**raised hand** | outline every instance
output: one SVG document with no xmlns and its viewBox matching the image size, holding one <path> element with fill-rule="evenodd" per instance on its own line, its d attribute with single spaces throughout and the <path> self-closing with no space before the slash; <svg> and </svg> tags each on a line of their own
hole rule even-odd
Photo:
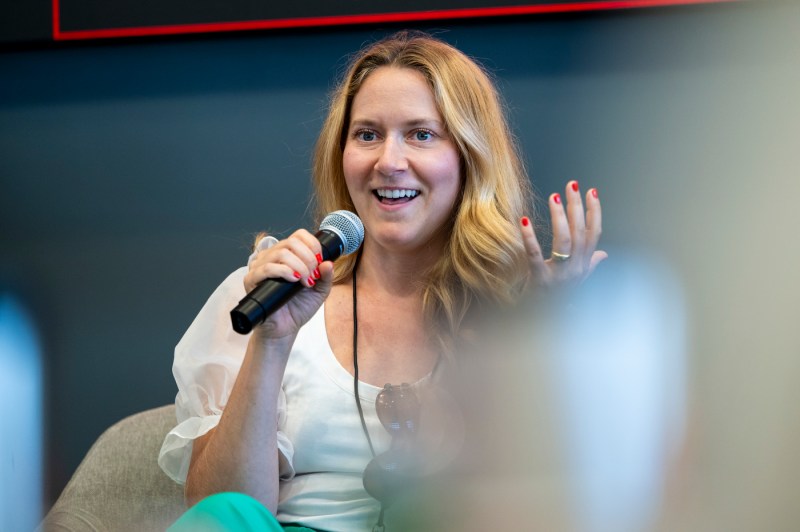
<svg viewBox="0 0 800 532">
<path fill-rule="evenodd" d="M 566 186 L 565 195 L 566 203 L 558 193 L 551 194 L 548 201 L 553 231 L 553 240 L 551 257 L 545 259 L 529 217 L 523 217 L 521 221 L 521 231 L 530 266 L 529 286 L 550 287 L 560 285 L 573 285 L 582 282 L 600 262 L 607 258 L 607 253 L 596 249 L 601 233 L 601 207 L 596 188 L 589 189 L 585 197 L 585 210 L 577 180 L 571 181 Z"/>
</svg>

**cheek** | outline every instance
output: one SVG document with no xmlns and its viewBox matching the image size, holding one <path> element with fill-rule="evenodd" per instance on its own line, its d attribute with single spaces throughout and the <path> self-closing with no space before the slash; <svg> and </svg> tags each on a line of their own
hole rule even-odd
<svg viewBox="0 0 800 532">
<path fill-rule="evenodd" d="M 352 154 L 345 150 L 343 153 L 342 168 L 346 183 L 349 189 L 351 189 L 351 196 L 352 194 L 352 187 L 354 183 L 354 176 L 357 174 L 356 169 L 356 165 Z"/>
<path fill-rule="evenodd" d="M 349 176 L 351 175 L 353 163 L 352 152 L 345 147 L 342 156 L 342 166 L 345 177 L 349 180 Z"/>
<path fill-rule="evenodd" d="M 346 142 L 342 152 L 343 164 L 363 164 L 368 158 L 372 157 L 372 150 L 366 149 L 353 142 Z"/>
<path fill-rule="evenodd" d="M 345 182 L 350 199 L 354 207 L 358 211 L 366 207 L 368 199 L 371 198 L 371 192 L 365 190 L 364 185 L 368 178 L 369 174 L 369 169 L 363 158 L 352 152 L 348 153 L 346 149 L 343 153 L 342 166 Z"/>
<path fill-rule="evenodd" d="M 344 149 L 342 162 L 343 170 L 346 180 L 349 185 L 364 177 L 369 170 L 370 166 L 369 161 L 357 151 Z"/>
<path fill-rule="evenodd" d="M 438 186 L 448 191 L 454 201 L 461 188 L 461 169 L 460 158 L 457 153 L 453 152 L 437 158 L 432 163 L 429 167 L 437 178 Z"/>
</svg>

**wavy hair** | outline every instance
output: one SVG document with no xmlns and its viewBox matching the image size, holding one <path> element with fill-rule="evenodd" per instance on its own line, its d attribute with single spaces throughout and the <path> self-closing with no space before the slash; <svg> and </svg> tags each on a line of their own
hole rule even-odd
<svg viewBox="0 0 800 532">
<path fill-rule="evenodd" d="M 447 130 L 460 154 L 462 173 L 461 193 L 450 220 L 448 248 L 425 276 L 423 307 L 434 337 L 443 345 L 449 345 L 471 307 L 477 302 L 493 304 L 512 302 L 527 274 L 518 221 L 525 212 L 533 208 L 531 187 L 495 86 L 487 72 L 473 60 L 452 46 L 423 33 L 400 32 L 370 45 L 355 56 L 342 80 L 332 93 L 327 116 L 316 144 L 313 168 L 316 213 L 319 218 L 331 211 L 339 209 L 356 210 L 347 188 L 343 171 L 343 153 L 353 99 L 368 76 L 377 69 L 387 66 L 412 69 L 423 74 L 431 89 Z M 340 258 L 336 263 L 334 282 L 343 282 L 350 278 L 356 263 L 355 255 Z"/>
</svg>

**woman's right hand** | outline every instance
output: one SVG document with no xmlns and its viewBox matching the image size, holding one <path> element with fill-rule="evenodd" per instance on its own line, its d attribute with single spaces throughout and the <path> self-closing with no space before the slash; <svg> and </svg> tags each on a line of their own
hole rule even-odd
<svg viewBox="0 0 800 532">
<path fill-rule="evenodd" d="M 293 336 L 318 310 L 330 292 L 333 276 L 333 264 L 329 261 L 322 262 L 321 246 L 317 238 L 305 229 L 299 229 L 287 238 L 260 252 L 250 263 L 249 270 L 244 279 L 244 286 L 247 294 L 265 279 L 272 278 L 301 283 L 306 288 L 299 291 L 282 307 L 269 316 L 263 323 L 254 329 L 254 333 L 275 339 Z"/>
</svg>

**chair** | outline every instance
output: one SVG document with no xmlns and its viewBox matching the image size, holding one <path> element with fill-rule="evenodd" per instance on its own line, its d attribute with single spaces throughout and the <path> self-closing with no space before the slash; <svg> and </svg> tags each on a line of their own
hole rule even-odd
<svg viewBox="0 0 800 532">
<path fill-rule="evenodd" d="M 37 532 L 62 531 L 137 531 L 164 530 L 186 510 L 182 487 L 166 476 L 157 464 L 157 457 L 165 435 L 176 423 L 174 405 L 166 405 L 129 416 L 110 427 L 98 438 L 39 527 Z"/>
</svg>

